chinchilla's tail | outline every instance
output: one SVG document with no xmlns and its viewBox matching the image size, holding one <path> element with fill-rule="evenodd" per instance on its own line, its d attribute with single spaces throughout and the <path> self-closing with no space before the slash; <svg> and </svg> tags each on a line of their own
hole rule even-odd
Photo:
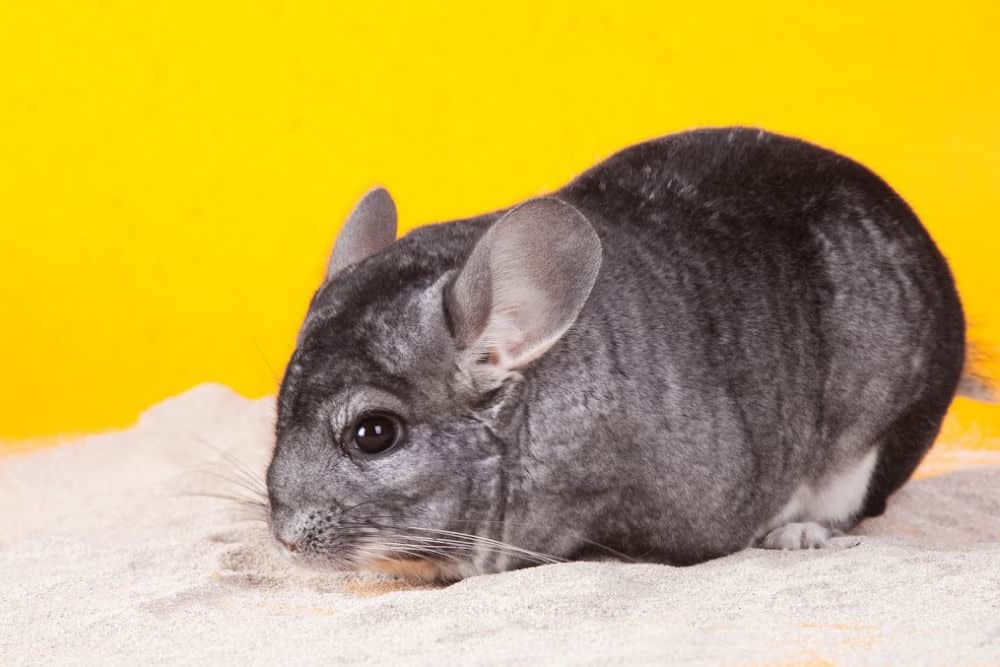
<svg viewBox="0 0 1000 667">
<path fill-rule="evenodd" d="M 988 403 L 1000 403 L 1000 392 L 994 381 L 984 374 L 977 371 L 977 367 L 981 368 L 985 365 L 984 360 L 984 353 L 981 348 L 977 347 L 970 343 L 967 347 L 966 359 L 962 375 L 957 390 L 957 395 Z"/>
</svg>

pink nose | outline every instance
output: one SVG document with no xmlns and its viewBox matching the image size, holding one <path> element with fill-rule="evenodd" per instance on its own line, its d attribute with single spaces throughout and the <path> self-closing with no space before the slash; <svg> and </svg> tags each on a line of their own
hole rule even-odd
<svg viewBox="0 0 1000 667">
<path fill-rule="evenodd" d="M 301 548 L 298 542 L 278 537 L 277 539 L 290 553 L 294 553 L 299 552 Z"/>
</svg>

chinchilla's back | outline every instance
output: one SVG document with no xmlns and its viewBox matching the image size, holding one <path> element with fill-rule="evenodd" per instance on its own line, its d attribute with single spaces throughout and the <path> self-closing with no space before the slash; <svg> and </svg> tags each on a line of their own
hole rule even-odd
<svg viewBox="0 0 1000 667">
<path fill-rule="evenodd" d="M 554 498 L 601 470 L 609 508 L 632 505 L 628 515 L 595 530 L 606 544 L 649 536 L 649 549 L 668 552 L 674 562 L 692 562 L 745 547 L 803 484 L 820 485 L 869 455 L 875 469 L 863 510 L 877 515 L 887 496 L 908 477 L 930 443 L 926 422 L 934 433 L 958 383 L 963 358 L 964 324 L 960 306 L 947 265 L 910 209 L 881 179 L 853 161 L 801 141 L 748 128 L 687 132 L 631 147 L 580 176 L 555 195 L 579 208 L 598 231 L 604 250 L 604 264 L 587 306 L 565 338 L 526 373 L 532 378 L 531 441 L 546 444 L 532 455 L 561 462 L 559 472 L 524 481 Z M 886 442 L 893 429 L 918 439 L 917 443 Z M 558 453 L 561 442 L 576 452 L 569 470 Z M 579 452 L 571 443 L 589 439 L 594 445 Z"/>
</svg>

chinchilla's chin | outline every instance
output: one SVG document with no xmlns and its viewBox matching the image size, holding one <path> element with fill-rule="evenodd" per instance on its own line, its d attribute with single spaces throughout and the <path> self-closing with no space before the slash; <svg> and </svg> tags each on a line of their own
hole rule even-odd
<svg viewBox="0 0 1000 667">
<path fill-rule="evenodd" d="M 454 560 L 447 561 L 425 557 L 394 554 L 390 552 L 366 554 L 362 556 L 347 549 L 341 554 L 311 551 L 291 553 L 282 549 L 283 555 L 294 565 L 303 569 L 334 573 L 363 572 L 393 575 L 411 583 L 422 584 L 448 584 L 479 573 L 471 563 Z"/>
<path fill-rule="evenodd" d="M 401 578 L 409 582 L 425 584 L 427 583 L 444 584 L 455 582 L 469 575 L 459 563 L 431 559 L 407 557 L 403 558 L 388 556 L 373 558 L 361 564 L 358 569 L 393 575 Z"/>
</svg>

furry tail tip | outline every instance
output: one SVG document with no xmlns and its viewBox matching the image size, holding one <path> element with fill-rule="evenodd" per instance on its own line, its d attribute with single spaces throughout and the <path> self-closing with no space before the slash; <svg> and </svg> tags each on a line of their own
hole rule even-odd
<svg viewBox="0 0 1000 667">
<path fill-rule="evenodd" d="M 988 379 L 978 375 L 972 374 L 963 374 L 960 380 L 957 390 L 957 395 L 983 402 L 996 404 L 1000 402 L 997 389 L 991 383 Z"/>
</svg>

